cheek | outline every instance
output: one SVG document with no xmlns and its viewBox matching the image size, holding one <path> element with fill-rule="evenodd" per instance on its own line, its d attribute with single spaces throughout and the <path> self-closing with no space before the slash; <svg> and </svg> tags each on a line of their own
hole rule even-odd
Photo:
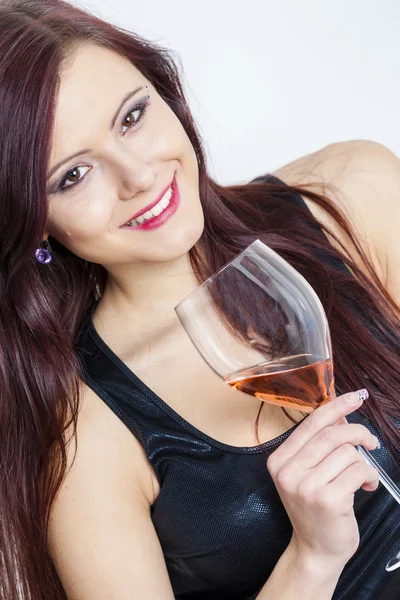
<svg viewBox="0 0 400 600">
<path fill-rule="evenodd" d="M 143 141 L 143 148 L 144 156 L 148 156 L 150 160 L 162 163 L 175 159 L 182 160 L 187 150 L 187 144 L 184 132 L 176 127 L 167 126 L 165 123 L 164 126 L 159 128 L 153 127 L 149 134 Z"/>
<path fill-rule="evenodd" d="M 82 194 L 79 200 L 64 198 L 58 198 L 50 203 L 49 218 L 49 232 L 62 243 L 74 241 L 85 241 L 92 240 L 101 235 L 108 229 L 112 213 L 112 207 L 110 202 L 105 201 L 105 192 L 96 194 L 96 190 L 91 190 L 90 198 L 87 197 L 82 201 Z"/>
<path fill-rule="evenodd" d="M 182 162 L 192 163 L 197 161 L 194 150 L 186 133 L 181 123 L 173 111 L 163 102 L 158 108 L 157 119 L 150 135 L 152 139 L 147 140 L 148 147 L 153 149 L 153 151 L 157 157 L 162 160 L 167 160 L 172 158 L 176 158 Z"/>
</svg>

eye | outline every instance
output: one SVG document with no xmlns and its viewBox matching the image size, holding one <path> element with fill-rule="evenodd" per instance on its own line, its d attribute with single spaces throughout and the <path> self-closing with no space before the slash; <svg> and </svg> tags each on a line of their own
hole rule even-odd
<svg viewBox="0 0 400 600">
<path fill-rule="evenodd" d="M 91 168 L 92 167 L 81 165 L 80 166 L 76 166 L 67 172 L 60 182 L 55 192 L 64 192 L 80 183 Z M 138 127 L 137 126 L 144 116 L 149 102 L 146 100 L 135 105 L 125 116 L 122 121 L 123 135 L 128 130 Z"/>
<path fill-rule="evenodd" d="M 125 116 L 122 121 L 123 134 L 129 129 L 131 129 L 139 123 L 143 117 L 145 112 L 146 107 L 146 103 L 141 103 L 132 108 Z"/>
<path fill-rule="evenodd" d="M 91 168 L 92 167 L 80 165 L 82 166 L 77 166 L 70 170 L 66 174 L 61 181 L 59 187 L 59 191 L 64 191 L 80 182 Z"/>
</svg>

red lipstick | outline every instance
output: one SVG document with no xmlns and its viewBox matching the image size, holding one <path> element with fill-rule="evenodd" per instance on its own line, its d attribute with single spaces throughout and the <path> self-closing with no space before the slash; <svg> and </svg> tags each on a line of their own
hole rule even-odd
<svg viewBox="0 0 400 600">
<path fill-rule="evenodd" d="M 158 196 L 156 200 L 143 208 L 132 216 L 121 228 L 125 228 L 137 231 L 148 231 L 159 227 L 167 221 L 176 211 L 180 202 L 180 194 L 178 185 L 176 179 L 176 172 L 175 174 L 172 183 L 165 188 Z M 163 208 L 161 213 L 146 220 L 140 224 L 130 226 L 125 224 L 143 215 L 157 205 L 164 196 L 171 186 L 172 192 L 171 197 L 166 208 Z"/>
</svg>

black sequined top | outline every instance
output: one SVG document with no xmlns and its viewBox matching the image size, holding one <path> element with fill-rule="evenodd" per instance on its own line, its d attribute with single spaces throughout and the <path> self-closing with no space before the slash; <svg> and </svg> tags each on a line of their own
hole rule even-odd
<svg viewBox="0 0 400 600">
<path fill-rule="evenodd" d="M 90 318 L 80 337 L 78 349 L 85 371 L 85 381 L 122 421 L 141 443 L 158 479 L 161 491 L 152 508 L 152 520 L 161 544 L 175 596 L 179 600 L 253 600 L 267 580 L 291 538 L 291 524 L 266 467 L 266 453 L 273 451 L 287 438 L 297 425 L 282 435 L 257 447 L 234 447 L 214 440 L 191 425 L 146 386 L 113 352 L 99 337 Z M 400 551 L 400 507 L 381 484 L 375 492 L 369 493 L 360 490 L 355 493 L 355 511 L 359 526 L 361 539 L 358 551 L 345 567 L 333 596 L 333 600 L 400 600 L 400 569 L 387 573 L 385 564 Z M 384 444 L 373 455 L 400 485 L 400 469 L 390 459 Z M 347 418 L 352 422 L 364 420 L 356 411 Z M 300 196 L 291 196 L 287 201 L 305 204 Z M 366 423 L 372 432 L 378 435 L 372 424 Z"/>
</svg>

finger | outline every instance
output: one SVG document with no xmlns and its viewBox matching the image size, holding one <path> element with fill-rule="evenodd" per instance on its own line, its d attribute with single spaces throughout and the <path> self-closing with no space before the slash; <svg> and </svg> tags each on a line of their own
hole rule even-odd
<svg viewBox="0 0 400 600">
<path fill-rule="evenodd" d="M 370 465 L 364 462 L 356 462 L 351 465 L 340 474 L 329 484 L 333 497 L 336 497 L 338 502 L 343 502 L 343 514 L 348 514 L 349 511 L 353 510 L 354 500 L 354 493 L 363 486 L 375 488 L 379 485 L 379 475 L 376 469 Z"/>
<path fill-rule="evenodd" d="M 359 462 L 365 465 L 365 459 L 356 449 L 352 444 L 344 444 L 335 450 L 330 454 L 317 466 L 310 471 L 305 471 L 304 481 L 299 486 L 308 486 L 310 490 L 317 489 L 332 482 L 343 472 L 349 467 L 355 463 Z"/>
<path fill-rule="evenodd" d="M 375 450 L 378 446 L 378 439 L 364 426 L 360 424 L 346 424 L 344 425 L 331 425 L 326 427 L 319 431 L 309 443 L 305 444 L 291 461 L 291 465 L 294 471 L 311 469 L 324 462 L 329 455 L 344 445 L 349 449 L 361 444 L 370 450 Z M 345 448 L 344 452 L 348 451 Z"/>
<path fill-rule="evenodd" d="M 359 390 L 358 392 L 354 392 L 337 397 L 315 410 L 310 416 L 306 417 L 287 439 L 269 458 L 268 463 L 280 466 L 299 452 L 304 445 L 320 431 L 325 427 L 336 424 L 343 417 L 358 409 L 368 396 L 367 390 Z"/>
</svg>

